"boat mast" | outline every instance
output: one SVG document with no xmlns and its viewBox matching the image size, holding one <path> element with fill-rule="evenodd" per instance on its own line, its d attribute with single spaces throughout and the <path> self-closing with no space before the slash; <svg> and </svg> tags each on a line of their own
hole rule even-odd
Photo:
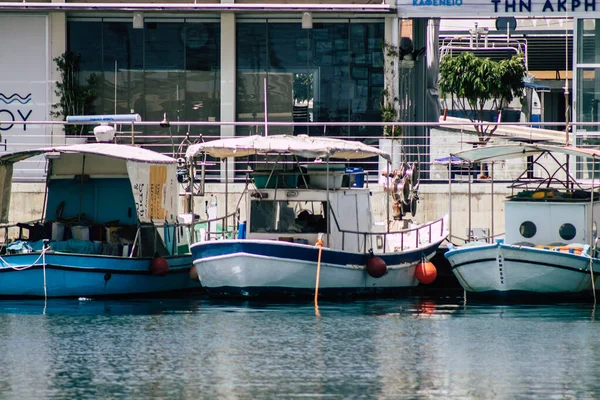
<svg viewBox="0 0 600 400">
<path fill-rule="evenodd" d="M 568 17 L 565 20 L 565 146 L 568 147 L 570 142 L 569 134 L 570 118 L 569 94 L 568 61 Z M 569 153 L 566 156 L 566 186 L 568 192 L 569 190 L 569 178 L 570 174 L 569 161 Z"/>
</svg>

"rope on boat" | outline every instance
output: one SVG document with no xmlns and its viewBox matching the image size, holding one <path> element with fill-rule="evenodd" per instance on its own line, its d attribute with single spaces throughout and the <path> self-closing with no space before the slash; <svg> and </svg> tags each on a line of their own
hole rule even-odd
<svg viewBox="0 0 600 400">
<path fill-rule="evenodd" d="M 45 255 L 48 249 L 50 249 L 45 240 L 43 247 L 39 256 L 32 264 L 28 265 L 13 265 L 8 262 L 2 257 L 0 255 L 0 261 L 6 266 L 11 268 L 16 271 L 26 270 L 38 264 L 39 261 L 42 260 L 43 276 L 44 295 L 44 299 L 47 300 L 47 285 L 46 268 L 46 264 Z"/>
<path fill-rule="evenodd" d="M 0 256 L 0 260 L 4 265 L 13 269 L 17 271 L 25 270 L 30 268 L 33 267 L 38 264 L 39 260 L 43 258 L 43 259 L 42 263 L 45 270 L 45 254 L 48 248 L 44 247 L 43 248 L 39 256 L 32 264 L 26 265 L 15 265 L 11 264 L 5 260 L 5 259 Z"/>
<path fill-rule="evenodd" d="M 594 306 L 596 303 L 596 298 L 595 281 L 593 267 L 593 259 L 594 258 L 590 257 L 589 262 L 589 266 L 591 277 L 592 290 L 594 302 Z"/>
<path fill-rule="evenodd" d="M 315 246 L 318 247 L 317 271 L 316 274 L 315 288 L 314 301 L 316 307 L 318 303 L 318 294 L 320 277 L 321 261 L 322 249 L 323 245 L 323 241 L 322 239 L 323 233 L 319 233 L 318 236 Z"/>
<path fill-rule="evenodd" d="M 593 293 L 594 305 L 596 305 L 596 299 L 595 280 L 593 268 L 593 261 L 597 256 L 597 246 L 598 238 L 595 239 L 593 251 L 590 251 L 589 267 L 591 276 L 592 292 Z"/>
<path fill-rule="evenodd" d="M 44 298 L 46 302 L 47 300 L 47 289 L 46 268 L 46 263 L 45 256 L 46 250 L 50 248 L 46 239 L 44 242 L 41 256 L 42 256 L 43 275 L 44 281 Z"/>
</svg>

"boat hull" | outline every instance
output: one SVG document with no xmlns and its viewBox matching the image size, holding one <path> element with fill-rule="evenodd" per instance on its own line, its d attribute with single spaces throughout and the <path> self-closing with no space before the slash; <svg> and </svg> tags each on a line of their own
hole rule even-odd
<svg viewBox="0 0 600 400">
<path fill-rule="evenodd" d="M 462 286 L 467 292 L 490 296 L 519 296 L 531 294 L 556 295 L 570 295 L 582 293 L 591 293 L 592 287 L 592 276 L 590 272 L 590 257 L 586 255 L 581 255 L 539 248 L 515 246 L 497 243 L 493 244 L 484 244 L 469 246 L 449 250 L 445 255 L 449 262 L 453 272 Z M 597 259 L 593 259 L 592 267 L 594 271 L 600 271 L 600 264 Z M 596 280 L 599 274 L 593 273 Z"/>
<path fill-rule="evenodd" d="M 294 243 L 263 240 L 249 240 L 243 239 L 207 242 L 194 244 L 192 248 L 194 263 L 203 286 L 207 293 L 214 296 L 269 297 L 313 296 L 315 292 L 319 253 L 318 247 Z M 370 254 L 346 252 L 323 248 L 321 255 L 319 281 L 319 294 L 323 296 L 372 295 L 389 295 L 405 293 L 418 284 L 415 274 L 415 268 L 423 258 L 429 259 L 434 256 L 440 242 L 418 250 L 381 255 L 377 255 L 386 263 L 387 271 L 382 277 L 376 278 L 369 275 L 366 266 Z"/>
<path fill-rule="evenodd" d="M 201 290 L 200 282 L 190 279 L 191 255 L 165 257 L 169 265 L 169 272 L 163 276 L 153 275 L 150 271 L 151 258 L 130 258 L 90 255 L 47 253 L 42 257 L 40 253 L 26 253 L 24 254 L 3 255 L 0 259 L 0 296 L 7 297 L 83 297 L 122 296 L 167 293 L 180 293 Z"/>
</svg>

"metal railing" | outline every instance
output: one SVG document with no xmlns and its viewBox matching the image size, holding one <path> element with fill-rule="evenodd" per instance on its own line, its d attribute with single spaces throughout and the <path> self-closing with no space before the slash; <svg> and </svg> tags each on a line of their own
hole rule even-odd
<svg viewBox="0 0 600 400">
<path fill-rule="evenodd" d="M 451 151 L 458 151 L 472 147 L 478 138 L 471 121 L 450 118 L 446 121 L 434 122 L 297 122 L 269 122 L 268 126 L 307 126 L 317 128 L 321 135 L 327 135 L 330 128 L 342 126 L 392 126 L 403 127 L 403 134 L 394 138 L 401 141 L 402 153 L 399 157 L 410 162 L 419 161 L 422 183 L 448 180 L 448 172 L 436 163 L 436 159 L 448 156 Z M 182 144 L 187 141 L 206 141 L 221 138 L 217 135 L 202 135 L 203 129 L 232 125 L 236 127 L 256 126 L 256 122 L 230 122 L 192 121 L 170 122 L 168 126 L 176 126 L 198 131 L 198 134 L 178 134 L 162 127 L 160 122 L 142 122 L 119 123 L 115 142 L 125 144 L 134 144 L 175 157 L 183 157 L 185 148 Z M 566 124 L 562 122 L 529 122 L 501 123 L 481 121 L 480 125 L 498 125 L 498 130 L 492 138 L 492 143 L 499 140 L 546 141 L 556 144 L 565 144 L 568 137 L 570 143 L 579 147 L 594 148 L 600 147 L 600 122 L 583 122 Z M 64 143 L 64 135 L 49 136 L 36 134 L 13 135 L 3 131 L 1 150 L 11 151 L 45 147 L 53 143 L 57 145 Z M 363 161 L 346 163 L 347 166 L 364 168 L 367 183 L 379 180 L 378 158 L 374 157 Z M 251 157 L 237 162 L 233 171 L 236 181 L 243 182 L 249 166 L 251 168 L 257 163 Z M 0 121 L 0 127 L 4 124 L 36 126 L 61 126 L 70 124 L 62 121 Z M 356 140 L 378 147 L 380 139 L 391 139 L 386 136 L 330 136 L 345 139 Z M 216 182 L 221 180 L 221 164 L 215 160 L 207 160 L 215 163 L 206 168 L 206 180 Z M 582 164 L 573 164 L 579 173 L 587 173 L 588 169 Z M 457 167 L 455 171 L 450 171 L 451 175 L 459 177 L 465 173 Z M 89 142 L 95 142 L 92 134 L 81 137 Z M 24 181 L 28 179 L 15 174 L 16 179 Z M 552 129 L 538 129 L 533 126 Z M 417 133 L 423 128 L 425 133 Z M 153 132 L 141 132 L 145 130 L 153 130 Z M 569 128 L 576 129 L 573 134 Z M 37 161 L 28 162 L 32 165 Z"/>
<path fill-rule="evenodd" d="M 441 218 L 416 227 L 395 231 L 376 232 L 370 231 L 358 231 L 342 229 L 334 212 L 331 209 L 331 214 L 333 218 L 337 231 L 342 234 L 342 250 L 345 250 L 345 240 L 346 234 L 358 235 L 363 237 L 363 252 L 367 252 L 367 238 L 372 236 L 379 237 L 383 237 L 382 249 L 386 254 L 387 244 L 387 237 L 390 235 L 400 235 L 400 246 L 392 249 L 392 252 L 397 251 L 402 251 L 410 249 L 418 249 L 423 242 L 421 237 L 423 232 L 427 233 L 425 243 L 431 244 L 434 237 L 433 232 L 434 226 L 439 225 L 439 237 L 441 241 L 444 237 L 445 225 L 445 218 Z M 414 242 L 410 242 L 406 238 L 414 235 Z"/>
<path fill-rule="evenodd" d="M 222 239 L 235 238 L 238 232 L 239 226 L 239 212 L 238 210 L 221 217 L 203 220 L 197 220 L 190 224 L 191 238 L 191 243 L 213 240 L 220 238 Z M 214 225 L 216 230 L 204 229 L 204 227 L 209 228 Z M 218 225 L 219 221 L 221 227 L 219 230 Z M 231 218 L 231 224 L 228 223 Z"/>
</svg>

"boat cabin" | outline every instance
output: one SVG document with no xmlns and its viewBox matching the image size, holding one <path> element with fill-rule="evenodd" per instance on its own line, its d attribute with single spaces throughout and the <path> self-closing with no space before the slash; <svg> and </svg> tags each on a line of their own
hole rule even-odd
<svg viewBox="0 0 600 400">
<path fill-rule="evenodd" d="M 51 249 L 57 251 L 120 256 L 152 257 L 157 254 L 162 256 L 181 252 L 175 241 L 177 203 L 176 160 L 151 151 L 136 147 L 111 143 L 91 143 L 69 146 L 63 146 L 12 153 L 0 157 L 0 175 L 3 179 L 3 192 L 0 198 L 0 217 L 7 244 L 10 230 L 17 228 L 17 241 L 24 242 L 34 251 L 41 250 L 44 240 L 48 241 Z M 39 220 L 17 223 L 14 227 L 8 224 L 12 170 L 13 163 L 38 156 L 48 164 L 43 214 Z"/>
<path fill-rule="evenodd" d="M 591 244 L 592 238 L 596 237 L 597 227 L 600 222 L 600 204 L 598 194 L 595 194 L 592 213 L 592 205 L 589 191 L 578 191 L 570 192 L 554 190 L 541 190 L 533 191 L 525 190 L 510 198 L 505 203 L 505 215 L 506 243 L 513 244 L 522 242 L 537 245 L 561 246 L 572 244 Z"/>
<path fill-rule="evenodd" d="M 316 243 L 319 233 L 323 233 L 323 240 L 326 246 L 350 251 L 365 252 L 365 239 L 367 250 L 372 247 L 371 236 L 360 232 L 370 232 L 373 223 L 371 213 L 371 194 L 368 188 L 348 188 L 331 190 L 309 189 L 295 189 L 268 189 L 248 192 L 248 207 L 247 211 L 248 221 L 246 228 L 245 237 L 249 239 L 262 239 L 286 241 L 312 245 Z M 327 208 L 328 201 L 331 206 L 329 222 Z"/>
</svg>

